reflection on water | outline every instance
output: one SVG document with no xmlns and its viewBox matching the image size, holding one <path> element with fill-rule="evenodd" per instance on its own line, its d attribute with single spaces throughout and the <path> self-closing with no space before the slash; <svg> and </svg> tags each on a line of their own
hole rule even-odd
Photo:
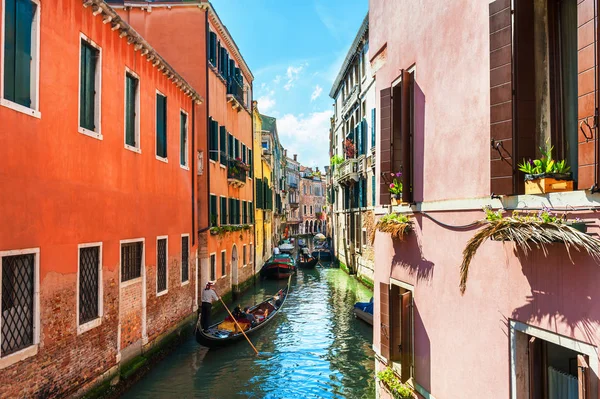
<svg viewBox="0 0 600 399">
<path fill-rule="evenodd" d="M 337 268 L 318 268 L 314 270 L 301 270 L 292 279 L 292 287 L 284 308 L 270 324 L 251 338 L 262 356 L 256 357 L 248 344 L 244 341 L 225 348 L 210 350 L 197 344 L 192 336 L 173 353 L 164 360 L 124 396 L 131 398 L 191 398 L 371 398 L 375 397 L 373 374 L 374 361 L 371 347 L 372 331 L 370 326 L 355 318 L 352 311 L 355 301 L 368 301 L 372 293 Z M 244 306 L 258 303 L 285 285 L 285 281 L 266 281 L 258 284 L 234 303 Z M 217 318 L 225 317 L 221 313 Z"/>
</svg>

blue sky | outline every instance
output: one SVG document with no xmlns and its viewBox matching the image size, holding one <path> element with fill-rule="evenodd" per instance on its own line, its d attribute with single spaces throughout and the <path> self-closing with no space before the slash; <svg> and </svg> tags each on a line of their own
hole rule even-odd
<svg viewBox="0 0 600 399">
<path fill-rule="evenodd" d="M 328 164 L 328 134 L 333 101 L 329 96 L 330 89 L 351 44 L 368 10 L 368 0 L 212 0 L 213 4 L 222 21 L 231 33 L 254 76 L 254 99 L 258 101 L 259 112 L 278 118 L 278 132 L 282 144 L 288 151 L 288 157 L 297 152 L 299 161 L 305 166 L 324 166 Z"/>
</svg>

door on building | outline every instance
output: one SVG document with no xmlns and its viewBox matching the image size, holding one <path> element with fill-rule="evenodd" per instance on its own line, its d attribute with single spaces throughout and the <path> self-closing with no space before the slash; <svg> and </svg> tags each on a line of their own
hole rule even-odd
<svg viewBox="0 0 600 399">
<path fill-rule="evenodd" d="M 519 332 L 516 343 L 516 369 L 517 375 L 522 376 L 517 381 L 517 398 L 532 399 L 590 399 L 590 373 L 588 356 L 545 340 Z"/>
<path fill-rule="evenodd" d="M 406 381 L 412 377 L 413 373 L 413 344 L 414 340 L 413 331 L 413 302 L 412 291 L 406 289 L 392 283 L 390 286 L 389 298 L 390 352 L 390 358 L 393 363 L 395 369 L 399 371 L 402 381 Z"/>
<path fill-rule="evenodd" d="M 231 272 L 232 274 L 232 284 L 235 286 L 239 285 L 238 280 L 238 254 L 237 247 L 234 243 L 232 250 L 231 266 L 232 268 Z"/>
</svg>

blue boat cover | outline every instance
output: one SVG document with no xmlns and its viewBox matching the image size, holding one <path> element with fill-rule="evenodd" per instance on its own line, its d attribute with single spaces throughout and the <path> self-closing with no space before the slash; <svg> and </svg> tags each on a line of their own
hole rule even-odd
<svg viewBox="0 0 600 399">
<path fill-rule="evenodd" d="M 373 298 L 371 298 L 370 302 L 359 302 L 355 303 L 354 308 L 356 308 L 372 315 L 373 313 Z"/>
</svg>

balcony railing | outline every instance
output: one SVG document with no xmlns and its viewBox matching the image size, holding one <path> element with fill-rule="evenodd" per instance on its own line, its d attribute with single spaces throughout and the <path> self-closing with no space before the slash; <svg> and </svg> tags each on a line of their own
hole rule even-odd
<svg viewBox="0 0 600 399">
<path fill-rule="evenodd" d="M 246 180 L 248 165 L 240 161 L 235 159 L 229 158 L 227 168 L 227 176 L 229 184 L 240 187 L 246 184 Z"/>
<path fill-rule="evenodd" d="M 235 100 L 240 107 L 244 107 L 246 106 L 244 98 L 244 93 L 243 86 L 234 78 L 229 80 L 227 87 L 227 92 L 228 98 Z"/>
<path fill-rule="evenodd" d="M 358 159 L 354 158 L 350 158 L 345 161 L 337 167 L 337 182 L 340 184 L 348 184 L 352 179 L 355 183 L 359 180 L 358 173 Z"/>
</svg>

